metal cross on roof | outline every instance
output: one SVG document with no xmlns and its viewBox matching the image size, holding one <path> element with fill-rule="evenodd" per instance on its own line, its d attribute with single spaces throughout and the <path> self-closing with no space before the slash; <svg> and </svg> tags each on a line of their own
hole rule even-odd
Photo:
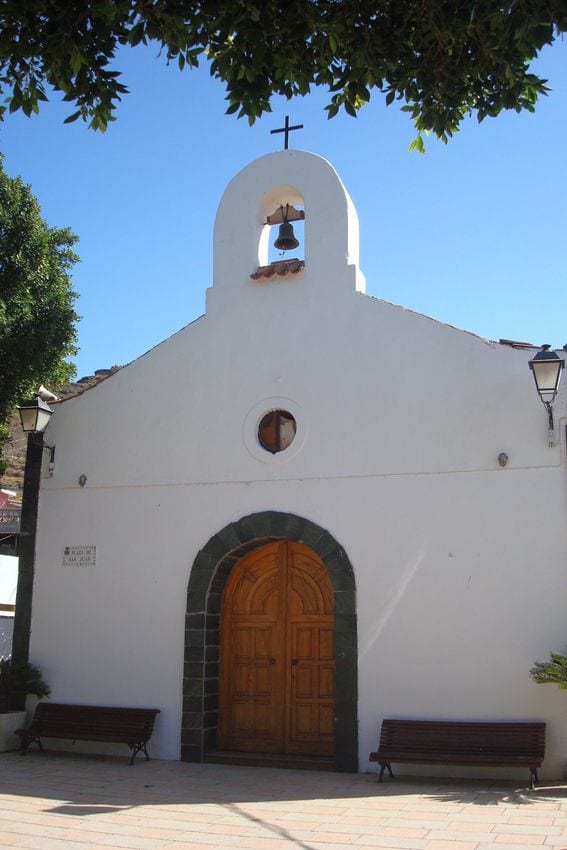
<svg viewBox="0 0 567 850">
<path fill-rule="evenodd" d="M 281 133 L 285 133 L 284 142 L 284 149 L 287 150 L 288 146 L 289 133 L 295 130 L 302 129 L 304 125 L 289 126 L 289 116 L 285 115 L 285 127 L 269 131 L 272 134 Z"/>
</svg>

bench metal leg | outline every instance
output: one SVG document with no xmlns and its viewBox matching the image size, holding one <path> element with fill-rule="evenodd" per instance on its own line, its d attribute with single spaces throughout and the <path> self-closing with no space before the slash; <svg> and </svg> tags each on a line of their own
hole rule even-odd
<svg viewBox="0 0 567 850">
<path fill-rule="evenodd" d="M 530 789 L 534 789 L 535 787 L 539 781 L 537 772 L 537 768 L 530 768 Z"/>
<path fill-rule="evenodd" d="M 146 743 L 144 740 L 135 744 L 129 743 L 128 745 L 132 751 L 132 754 L 129 762 L 129 766 L 132 766 L 135 758 L 138 752 L 144 752 L 146 761 L 150 760 L 149 754 L 147 750 Z"/>
<path fill-rule="evenodd" d="M 381 770 L 380 769 L 379 779 L 380 783 L 383 779 L 383 775 L 386 768 L 388 769 L 390 778 L 394 776 L 392 771 L 390 762 L 380 762 Z"/>
<path fill-rule="evenodd" d="M 40 751 L 43 752 L 43 747 L 39 736 L 35 736 L 21 735 L 21 744 L 20 753 L 22 756 L 27 754 L 28 749 L 31 743 L 37 743 Z"/>
</svg>

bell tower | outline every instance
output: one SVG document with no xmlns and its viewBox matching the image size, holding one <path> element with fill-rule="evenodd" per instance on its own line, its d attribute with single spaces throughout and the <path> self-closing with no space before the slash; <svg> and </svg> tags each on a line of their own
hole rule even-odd
<svg viewBox="0 0 567 850">
<path fill-rule="evenodd" d="M 284 150 L 258 158 L 236 175 L 223 194 L 215 221 L 213 286 L 207 291 L 207 314 L 222 302 L 224 309 L 227 301 L 257 297 L 259 289 L 303 287 L 313 296 L 326 297 L 365 291 L 365 280 L 358 267 L 359 251 L 359 230 L 357 213 L 345 188 L 333 167 L 323 157 L 300 150 Z M 270 244 L 275 242 L 284 253 L 281 260 L 270 260 Z M 292 226 L 304 222 L 302 239 L 296 236 Z"/>
</svg>

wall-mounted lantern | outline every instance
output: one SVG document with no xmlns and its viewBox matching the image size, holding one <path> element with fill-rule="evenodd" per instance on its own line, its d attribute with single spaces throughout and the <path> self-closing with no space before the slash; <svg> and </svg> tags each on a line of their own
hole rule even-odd
<svg viewBox="0 0 567 850">
<path fill-rule="evenodd" d="M 18 407 L 22 426 L 24 432 L 44 432 L 54 411 L 38 396 L 32 400 L 23 404 Z"/>
<path fill-rule="evenodd" d="M 557 393 L 563 368 L 566 364 L 549 345 L 544 345 L 541 349 L 528 364 L 533 374 L 539 396 L 548 414 L 550 437 L 550 445 L 552 445 L 554 426 L 552 406 Z"/>
<path fill-rule="evenodd" d="M 47 427 L 54 411 L 38 396 L 30 401 L 22 404 L 18 408 L 23 431 L 29 434 L 43 434 Z M 50 460 L 49 471 L 52 476 L 53 470 L 55 454 L 55 447 L 48 444 L 42 440 L 42 447 L 50 451 Z"/>
</svg>

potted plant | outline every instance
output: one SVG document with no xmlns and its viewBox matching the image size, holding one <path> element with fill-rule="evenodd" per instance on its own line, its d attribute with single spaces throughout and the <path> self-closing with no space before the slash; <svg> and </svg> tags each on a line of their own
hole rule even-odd
<svg viewBox="0 0 567 850">
<path fill-rule="evenodd" d="M 550 659 L 546 661 L 538 661 L 530 671 L 530 675 L 535 682 L 540 683 L 552 683 L 556 684 L 562 689 L 567 689 L 567 655 L 553 650 L 550 654 Z"/>
<path fill-rule="evenodd" d="M 556 684 L 561 689 L 567 690 L 567 655 L 556 651 L 551 651 L 550 658 L 546 661 L 537 661 L 531 669 L 530 674 L 531 678 L 537 683 L 545 684 L 550 683 Z M 563 778 L 567 780 L 567 762 L 565 762 L 563 768 Z"/>
<path fill-rule="evenodd" d="M 38 667 L 28 662 L 14 663 L 10 657 L 0 658 L 0 752 L 18 748 L 19 742 L 14 732 L 25 725 L 26 716 L 25 707 L 27 694 L 33 694 L 39 699 L 49 696 L 50 690 L 43 678 L 41 672 Z"/>
</svg>

